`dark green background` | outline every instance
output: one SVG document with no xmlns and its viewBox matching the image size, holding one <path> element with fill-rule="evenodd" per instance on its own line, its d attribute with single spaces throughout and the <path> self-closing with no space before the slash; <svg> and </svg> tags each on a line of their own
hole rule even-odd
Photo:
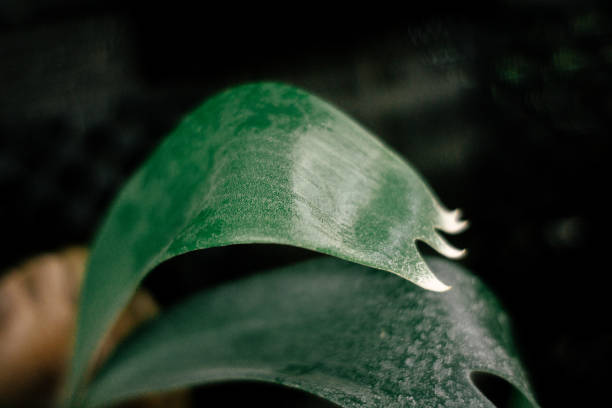
<svg viewBox="0 0 612 408">
<path fill-rule="evenodd" d="M 411 5 L 409 10 L 354 9 L 345 14 L 306 3 L 289 6 L 280 18 L 250 10 L 195 7 L 182 1 L 145 8 L 136 1 L 3 1 L 0 8 L 0 217 L 4 235 L 1 267 L 8 267 L 33 254 L 70 244 L 88 242 L 119 186 L 183 114 L 220 89 L 243 82 L 264 79 L 280 80 L 305 88 L 342 108 L 400 152 L 419 170 L 449 208 L 462 207 L 473 226 L 452 242 L 471 251 L 464 264 L 489 284 L 513 317 L 516 337 L 539 400 L 543 406 L 588 406 L 602 397 L 607 384 L 612 336 L 606 285 L 610 221 L 608 205 L 612 71 L 612 13 L 601 3 L 505 1 L 483 9 L 463 5 L 461 11 L 437 2 L 435 10 Z M 303 251 L 267 247 L 215 249 L 165 266 L 180 271 L 200 263 L 225 265 L 230 277 L 306 257 Z M 220 277 L 194 282 L 179 272 L 173 285 L 154 275 L 146 282 L 166 304 L 192 287 L 215 283 Z"/>
</svg>

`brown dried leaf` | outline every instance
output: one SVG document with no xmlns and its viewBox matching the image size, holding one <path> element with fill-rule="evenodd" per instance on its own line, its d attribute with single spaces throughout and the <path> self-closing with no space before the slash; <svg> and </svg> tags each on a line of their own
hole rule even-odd
<svg viewBox="0 0 612 408">
<path fill-rule="evenodd" d="M 37 406 L 47 406 L 56 400 L 65 379 L 73 345 L 78 298 L 89 250 L 82 247 L 71 247 L 60 252 L 40 255 L 7 272 L 0 281 L 0 380 L 0 405 Z M 142 323 L 157 314 L 158 307 L 149 293 L 141 289 L 135 295 L 96 353 L 90 364 L 90 372 L 94 372 L 109 356 L 119 342 Z M 162 401 L 165 406 L 186 406 L 189 397 L 184 393 L 175 393 L 169 396 L 160 396 L 144 398 L 136 405 L 142 407 L 156 407 Z"/>
</svg>

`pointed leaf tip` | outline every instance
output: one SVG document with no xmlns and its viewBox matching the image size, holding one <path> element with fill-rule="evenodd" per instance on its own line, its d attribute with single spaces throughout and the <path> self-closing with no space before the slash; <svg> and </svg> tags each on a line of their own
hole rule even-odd
<svg viewBox="0 0 612 408">
<path fill-rule="evenodd" d="M 453 287 L 443 283 L 432 274 L 432 278 L 419 282 L 419 286 L 420 286 L 425 289 L 436 292 L 445 292 L 451 289 Z"/>
</svg>

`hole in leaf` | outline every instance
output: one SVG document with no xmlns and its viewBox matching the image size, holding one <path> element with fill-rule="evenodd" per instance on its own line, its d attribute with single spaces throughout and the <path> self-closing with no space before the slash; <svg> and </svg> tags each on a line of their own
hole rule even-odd
<svg viewBox="0 0 612 408">
<path fill-rule="evenodd" d="M 533 406 L 519 390 L 506 380 L 496 375 L 486 372 L 474 371 L 470 373 L 470 378 L 474 386 L 488 399 L 498 408 L 527 408 Z"/>
<path fill-rule="evenodd" d="M 233 381 L 229 382 L 202 386 L 195 389 L 193 397 L 195 402 L 194 406 L 212 406 L 235 407 L 253 406 L 278 407 L 313 408 L 338 408 L 338 406 L 319 397 L 303 391 L 285 386 L 255 381 Z"/>
</svg>

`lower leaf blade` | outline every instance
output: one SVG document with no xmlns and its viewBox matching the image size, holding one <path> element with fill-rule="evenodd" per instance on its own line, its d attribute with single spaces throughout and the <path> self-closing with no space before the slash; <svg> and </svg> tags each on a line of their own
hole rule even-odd
<svg viewBox="0 0 612 408">
<path fill-rule="evenodd" d="M 362 266 L 330 258 L 322 258 L 204 291 L 167 312 L 124 345 L 90 386 L 87 398 L 88 405 L 99 406 L 148 392 L 166 390 L 187 386 L 233 380 L 255 380 L 285 385 L 303 390 L 345 407 L 384 406 L 493 406 L 473 383 L 469 374 L 475 371 L 487 372 L 505 379 L 516 387 L 531 406 L 537 406 L 528 386 L 525 375 L 513 349 L 506 316 L 491 294 L 471 275 L 449 262 L 438 260 L 429 261 L 431 266 L 458 289 L 444 293 L 423 292 L 408 282 L 389 274 L 381 274 Z"/>
</svg>

